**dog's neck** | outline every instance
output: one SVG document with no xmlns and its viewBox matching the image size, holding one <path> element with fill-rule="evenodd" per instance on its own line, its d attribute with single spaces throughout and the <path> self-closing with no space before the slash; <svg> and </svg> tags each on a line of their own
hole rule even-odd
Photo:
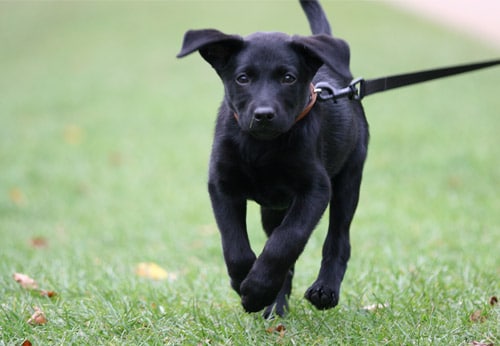
<svg viewBox="0 0 500 346">
<path fill-rule="evenodd" d="M 310 93 L 309 102 L 301 113 L 296 117 L 295 122 L 297 122 L 299 121 L 306 116 L 307 116 L 314 105 L 316 101 L 317 97 L 317 94 L 316 94 L 314 85 L 311 82 L 310 87 Z"/>
<path fill-rule="evenodd" d="M 317 93 L 315 92 L 315 88 L 313 84 L 311 82 L 310 87 L 310 92 L 309 101 L 308 103 L 301 113 L 296 117 L 295 122 L 296 123 L 302 119 L 309 114 L 310 111 L 314 105 L 316 101 L 317 97 Z M 235 111 L 233 114 L 235 119 L 238 121 L 239 120 L 239 116 Z"/>
</svg>

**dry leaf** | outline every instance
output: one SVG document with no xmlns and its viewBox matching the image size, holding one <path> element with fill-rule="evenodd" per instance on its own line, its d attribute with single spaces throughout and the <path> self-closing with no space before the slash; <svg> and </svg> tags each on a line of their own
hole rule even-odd
<svg viewBox="0 0 500 346">
<path fill-rule="evenodd" d="M 67 125 L 64 130 L 64 139 L 67 144 L 71 144 L 73 145 L 78 144 L 83 141 L 82 140 L 84 136 L 84 132 L 81 127 L 77 126 L 78 125 L 70 124 L 72 125 Z"/>
<path fill-rule="evenodd" d="M 39 286 L 38 285 L 35 280 L 31 278 L 27 275 L 20 273 L 14 273 L 13 276 L 14 280 L 20 284 L 22 288 L 29 289 L 35 289 Z"/>
<path fill-rule="evenodd" d="M 452 176 L 448 177 L 448 186 L 451 188 L 456 190 L 462 187 L 463 186 L 463 182 L 461 178 L 457 176 Z"/>
<path fill-rule="evenodd" d="M 385 304 L 378 303 L 380 304 L 374 304 L 365 306 L 362 308 L 363 310 L 372 312 L 389 307 L 389 304 L 387 303 L 383 303 Z"/>
<path fill-rule="evenodd" d="M 470 316 L 470 321 L 474 322 L 478 322 L 483 323 L 486 319 L 487 318 L 483 315 L 481 310 L 475 310 Z"/>
<path fill-rule="evenodd" d="M 41 290 L 40 289 L 40 294 L 41 296 L 45 296 L 49 298 L 52 298 L 56 296 L 57 294 L 57 293 L 53 291 Z"/>
<path fill-rule="evenodd" d="M 35 248 L 42 248 L 47 247 L 48 243 L 46 238 L 42 237 L 35 237 L 30 239 L 30 245 Z"/>
<path fill-rule="evenodd" d="M 42 312 L 40 308 L 35 306 L 34 309 L 35 311 L 32 316 L 28 319 L 27 323 L 35 325 L 42 325 L 47 323 L 47 320 L 44 313 Z"/>
<path fill-rule="evenodd" d="M 283 338 L 285 334 L 286 330 L 286 328 L 283 324 L 279 323 L 276 327 L 270 327 L 266 329 L 266 332 L 270 334 L 275 332 L 279 333 L 280 337 Z"/>
<path fill-rule="evenodd" d="M 279 332 L 281 338 L 283 338 L 286 330 L 285 326 L 281 324 L 278 324 L 276 327 L 276 331 Z"/>
<path fill-rule="evenodd" d="M 498 298 L 496 296 L 492 296 L 489 301 L 489 304 L 492 306 L 494 306 L 498 304 Z"/>
<path fill-rule="evenodd" d="M 138 276 L 147 278 L 155 280 L 161 280 L 168 279 L 173 281 L 177 278 L 176 274 L 169 273 L 161 267 L 155 263 L 151 262 L 144 262 L 138 264 L 136 268 L 135 272 Z"/>
<path fill-rule="evenodd" d="M 23 192 L 18 188 L 12 188 L 9 193 L 10 199 L 15 205 L 20 206 L 25 204 L 25 197 Z"/>
<path fill-rule="evenodd" d="M 494 344 L 492 343 L 487 342 L 483 341 L 474 341 L 469 345 L 474 346 L 494 346 Z"/>
</svg>

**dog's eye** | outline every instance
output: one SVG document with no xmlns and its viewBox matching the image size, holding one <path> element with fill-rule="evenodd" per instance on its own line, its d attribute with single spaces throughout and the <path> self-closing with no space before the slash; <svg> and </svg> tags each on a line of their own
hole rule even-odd
<svg viewBox="0 0 500 346">
<path fill-rule="evenodd" d="M 245 85 L 249 83 L 250 83 L 250 79 L 247 74 L 243 73 L 241 74 L 239 74 L 236 78 L 236 82 L 241 85 Z"/>
<path fill-rule="evenodd" d="M 282 77 L 281 82 L 283 84 L 292 84 L 296 81 L 296 77 L 293 75 L 289 73 L 287 73 Z"/>
</svg>

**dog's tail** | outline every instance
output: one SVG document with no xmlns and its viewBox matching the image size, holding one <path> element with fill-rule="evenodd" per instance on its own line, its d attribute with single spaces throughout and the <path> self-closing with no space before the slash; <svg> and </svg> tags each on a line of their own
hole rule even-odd
<svg viewBox="0 0 500 346">
<path fill-rule="evenodd" d="M 313 34 L 326 34 L 331 36 L 331 30 L 330 25 L 326 16 L 318 0 L 300 0 L 301 6 L 307 17 L 311 30 Z"/>
</svg>

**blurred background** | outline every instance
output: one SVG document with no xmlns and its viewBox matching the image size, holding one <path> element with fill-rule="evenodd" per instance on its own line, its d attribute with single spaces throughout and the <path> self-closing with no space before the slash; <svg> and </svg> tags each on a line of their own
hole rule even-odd
<svg viewBox="0 0 500 346">
<path fill-rule="evenodd" d="M 500 2 L 492 0 L 481 0 L 477 1 L 469 0 L 442 0 L 438 1 L 426 0 L 410 0 L 394 1 L 388 0 L 387 3 L 431 20 L 440 25 L 448 26 L 450 28 L 487 44 L 498 47 L 500 40 L 500 31 L 497 22 L 500 11 Z"/>
<path fill-rule="evenodd" d="M 206 172 L 215 113 L 222 96 L 222 87 L 211 67 L 195 54 L 183 60 L 174 59 L 187 29 L 214 27 L 226 32 L 246 35 L 256 30 L 308 34 L 310 30 L 298 4 L 293 1 L 268 1 L 60 2 L 0 2 L 0 115 L 2 122 L 0 129 L 0 225 L 3 265 L 22 264 L 38 256 L 35 250 L 18 259 L 16 248 L 38 235 L 52 240 L 56 257 L 75 252 L 86 258 L 106 257 L 108 253 L 131 261 L 141 259 L 146 248 L 153 257 L 176 259 L 206 241 L 214 252 L 197 251 L 195 257 L 219 253 L 219 244 L 206 193 Z M 430 228 L 448 214 L 467 220 L 491 220 L 485 223 L 498 230 L 500 220 L 488 212 L 490 204 L 498 205 L 496 190 L 500 178 L 498 137 L 500 100 L 497 96 L 500 69 L 491 69 L 371 96 L 364 101 L 373 136 L 357 222 L 371 229 L 423 228 L 427 220 Z M 366 78 L 495 58 L 499 56 L 498 26 L 491 25 L 498 1 L 462 1 L 410 2 L 323 1 L 335 34 L 350 42 L 352 74 Z M 258 219 L 249 220 L 258 228 Z M 483 203 L 485 208 L 471 208 Z"/>
<path fill-rule="evenodd" d="M 209 66 L 195 54 L 183 60 L 174 59 L 187 29 L 213 27 L 229 33 L 248 34 L 256 30 L 308 34 L 308 25 L 298 4 L 292 1 L 251 2 L 247 1 L 83 2 L 0 2 L 0 115 L 2 122 L 0 129 L 0 231 L 3 235 L 2 249 L 15 249 L 31 237 L 42 236 L 53 239 L 62 257 L 68 247 L 87 256 L 89 249 L 112 248 L 122 255 L 142 257 L 143 250 L 133 248 L 138 243 L 153 247 L 162 256 L 173 257 L 183 245 L 188 249 L 199 240 L 198 231 L 207 232 L 215 253 L 220 250 L 206 192 L 206 172 L 214 119 L 222 94 L 220 82 Z M 497 68 L 437 81 L 369 97 L 364 101 L 372 131 L 372 140 L 358 222 L 370 224 L 374 219 L 387 223 L 380 228 L 394 227 L 386 217 L 421 226 L 421 217 L 432 220 L 433 203 L 438 212 L 451 211 L 466 219 L 480 220 L 468 204 L 499 202 L 493 194 L 500 178 L 498 136 L 500 100 L 497 96 L 499 72 Z M 324 1 L 323 5 L 330 18 L 334 34 L 347 40 L 350 44 L 353 75 L 367 78 L 499 57 L 498 28 L 491 24 L 498 1 L 459 1 L 417 2 Z M 3 263 L 25 262 L 16 256 L 17 251 L 2 251 Z M 498 220 L 483 209 L 476 211 L 487 215 L 498 229 Z M 179 242 L 179 232 L 193 236 Z"/>
<path fill-rule="evenodd" d="M 215 28 L 225 32 L 246 35 L 255 31 L 277 31 L 309 35 L 308 23 L 296 1 L 237 1 L 96 1 L 0 2 L 0 291 L 6 299 L 3 310 L 15 309 L 17 299 L 31 299 L 13 294 L 12 272 L 37 273 L 38 279 L 59 291 L 81 292 L 95 286 L 145 294 L 133 277 L 133 269 L 138 262 L 153 261 L 177 276 L 176 284 L 158 286 L 173 304 L 188 305 L 193 296 L 200 302 L 229 300 L 230 307 L 239 305 L 229 287 L 206 189 L 208 160 L 216 112 L 224 91 L 216 74 L 196 53 L 182 60 L 176 59 L 186 29 Z M 468 292 L 474 300 L 495 285 L 492 277 L 498 274 L 500 223 L 498 189 L 500 182 L 500 101 L 499 94 L 500 68 L 493 68 L 370 96 L 363 101 L 371 129 L 371 141 L 359 208 L 352 228 L 353 255 L 344 285 L 345 303 L 362 301 L 375 291 L 382 299 L 402 291 L 400 274 L 418 266 L 428 276 L 437 268 L 448 268 L 444 276 L 461 286 L 456 291 Z M 350 43 L 352 75 L 367 78 L 500 58 L 499 0 L 402 1 L 322 1 L 335 34 Z M 298 298 L 313 280 L 320 262 L 325 226 L 321 224 L 296 267 Z M 265 240 L 259 224 L 257 208 L 251 204 L 248 222 L 257 253 Z M 73 300 L 67 296 L 69 306 L 78 302 L 78 293 Z"/>
</svg>

